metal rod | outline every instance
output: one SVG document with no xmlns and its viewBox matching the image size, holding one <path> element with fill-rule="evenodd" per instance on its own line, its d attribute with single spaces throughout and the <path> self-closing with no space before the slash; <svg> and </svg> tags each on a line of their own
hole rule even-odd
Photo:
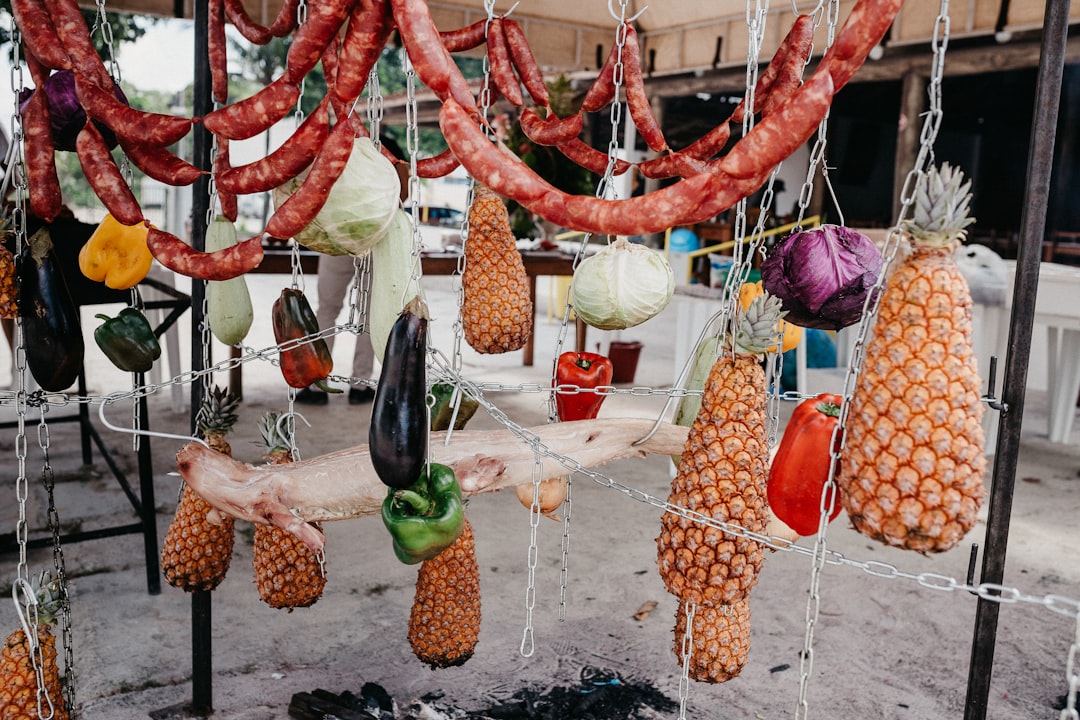
<svg viewBox="0 0 1080 720">
<path fill-rule="evenodd" d="M 160 594 L 161 589 L 154 488 L 153 464 L 150 437 L 139 437 L 138 454 L 138 469 L 140 481 L 140 500 L 139 515 L 141 520 L 148 590 L 149 595 Z M 149 423 L 148 397 L 144 395 L 138 399 L 140 429 L 148 429 Z M 137 385 L 142 386 L 145 381 L 145 375 L 141 373 L 136 377 Z"/>
<path fill-rule="evenodd" d="M 1026 193 L 1017 262 L 1002 394 L 1004 408 L 1001 415 L 994 463 L 981 577 L 981 583 L 1002 584 L 1003 578 L 1029 363 L 1042 242 L 1044 236 L 1068 29 L 1069 0 L 1047 0 L 1027 172 Z M 968 720 L 985 720 L 987 713 L 1000 603 L 980 597 L 977 607 L 964 718 Z"/>
<path fill-rule="evenodd" d="M 211 596 L 208 591 L 192 593 L 192 712 L 208 714 L 213 713 Z M 198 118 L 207 115 L 212 109 L 208 40 L 209 0 L 193 0 L 194 40 L 193 115 Z M 193 280 L 191 290 L 191 325 L 192 371 L 200 371 L 206 368 L 209 359 L 203 356 L 202 330 L 205 283 Z M 191 246 L 200 251 L 205 249 L 206 216 L 209 204 L 209 178 L 204 174 L 193 185 L 191 228 Z M 194 165 L 209 171 L 211 164 L 211 143 L 209 134 L 202 123 L 195 123 L 193 130 L 193 145 Z M 203 384 L 197 381 L 190 385 L 191 433 L 196 433 L 196 419 L 202 402 Z"/>
</svg>

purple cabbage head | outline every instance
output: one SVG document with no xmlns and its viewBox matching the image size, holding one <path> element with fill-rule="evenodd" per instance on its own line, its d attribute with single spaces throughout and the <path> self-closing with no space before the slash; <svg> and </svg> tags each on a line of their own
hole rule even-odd
<svg viewBox="0 0 1080 720">
<path fill-rule="evenodd" d="M 79 102 L 76 94 L 74 73 L 69 70 L 61 70 L 52 74 L 44 84 L 51 124 L 54 146 L 57 150 L 74 151 L 77 135 L 86 123 L 86 113 Z M 94 121 L 110 148 L 116 145 L 114 133 L 98 121 Z M 26 104 L 35 90 L 26 87 L 20 94 L 20 112 L 24 112 Z M 119 86 L 114 83 L 114 95 L 127 105 L 127 98 Z"/>
<path fill-rule="evenodd" d="M 802 327 L 826 330 L 838 330 L 854 324 L 860 320 L 864 304 L 880 273 L 883 262 L 880 250 L 868 237 L 852 229 L 835 225 L 825 225 L 817 228 L 792 234 L 773 249 L 761 267 L 763 289 L 779 298 L 786 313 L 785 320 Z"/>
</svg>

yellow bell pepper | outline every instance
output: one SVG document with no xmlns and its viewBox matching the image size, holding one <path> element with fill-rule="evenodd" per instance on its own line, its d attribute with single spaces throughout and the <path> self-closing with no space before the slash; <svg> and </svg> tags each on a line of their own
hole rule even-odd
<svg viewBox="0 0 1080 720">
<path fill-rule="evenodd" d="M 148 226 L 144 223 L 131 226 L 123 225 L 108 213 L 80 251 L 78 259 L 80 270 L 89 279 L 100 282 L 113 289 L 128 289 L 139 283 L 148 273 L 154 259 L 147 245 Z"/>
<path fill-rule="evenodd" d="M 786 352 L 798 347 L 804 329 L 780 319 L 776 332 L 783 333 L 781 352 Z M 746 282 L 740 287 L 740 301 L 741 307 L 744 312 L 755 298 L 763 293 L 762 281 L 754 283 Z M 770 352 L 775 351 L 775 346 L 769 348 Z"/>
</svg>

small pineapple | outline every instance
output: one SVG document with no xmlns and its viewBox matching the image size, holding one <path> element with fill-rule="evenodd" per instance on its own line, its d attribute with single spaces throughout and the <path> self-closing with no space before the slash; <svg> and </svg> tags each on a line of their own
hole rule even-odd
<svg viewBox="0 0 1080 720">
<path fill-rule="evenodd" d="M 513 351 L 524 347 L 532 332 L 533 310 L 529 280 L 511 228 L 507 211 L 502 199 L 490 189 L 477 184 L 473 203 L 469 212 L 469 232 L 465 247 L 465 267 L 462 278 L 462 328 L 466 342 L 477 352 L 491 354 Z"/>
<path fill-rule="evenodd" d="M 916 195 L 913 220 L 904 225 L 912 246 L 910 255 L 896 268 L 883 289 L 871 340 L 867 345 L 862 369 L 852 396 L 838 480 L 844 507 L 858 531 L 886 544 L 923 552 L 942 552 L 954 547 L 975 524 L 984 492 L 985 455 L 980 381 L 972 343 L 972 301 L 968 285 L 951 256 L 969 224 L 970 182 L 965 183 L 961 170 L 946 165 L 930 171 Z"/>
<path fill-rule="evenodd" d="M 466 519 L 462 533 L 455 542 L 434 558 L 423 561 L 418 572 L 415 596 L 409 619 L 408 640 L 416 657 L 434 669 L 461 665 L 471 658 L 479 639 L 481 615 L 481 602 L 478 564 L 475 553 L 475 538 L 470 523 Z"/>
<path fill-rule="evenodd" d="M 224 578 L 230 565 L 234 542 L 234 519 L 219 512 L 185 485 L 173 520 L 164 538 L 161 559 L 162 569 L 168 583 L 189 592 L 213 590 Z M 211 449 L 231 456 L 231 448 L 226 438 L 238 419 L 235 411 L 239 403 L 239 398 L 216 386 L 205 397 L 197 422 L 199 430 Z"/>
<path fill-rule="evenodd" d="M 8 249 L 4 243 L 0 242 L 0 319 L 15 319 L 17 315 L 17 296 L 15 262 L 13 253 Z M 9 239 L 10 234 L 10 219 L 5 215 L 0 217 L 0 241 Z"/>
<path fill-rule="evenodd" d="M 694 610 L 692 625 L 692 646 L 689 661 L 688 677 L 699 682 L 718 683 L 725 682 L 739 675 L 747 661 L 751 634 L 749 600 L 744 599 L 729 605 L 711 606 L 697 605 Z M 687 615 L 687 601 L 680 601 L 676 614 L 676 622 L 674 634 L 674 650 L 681 666 L 684 661 L 683 654 Z"/>
<path fill-rule="evenodd" d="M 668 501 L 675 505 L 756 533 L 765 533 L 769 517 L 766 495 L 769 456 L 767 421 L 766 378 L 759 358 L 777 340 L 775 327 L 782 314 L 778 298 L 764 294 L 754 299 L 745 313 L 736 318 L 733 343 L 719 355 L 705 383 L 701 407 L 691 427 Z M 731 604 L 744 599 L 755 583 L 764 556 L 760 542 L 741 536 L 729 536 L 721 531 L 670 512 L 663 515 L 661 533 L 657 540 L 659 571 L 668 591 L 682 600 L 695 602 L 698 606 Z"/>
<path fill-rule="evenodd" d="M 51 628 L 64 605 L 63 592 L 57 581 L 45 572 L 41 578 L 37 592 L 37 644 L 45 692 L 39 699 L 37 673 L 33 661 L 35 650 L 21 627 L 8 636 L 0 653 L 0 718 L 7 720 L 33 720 L 43 716 L 48 717 L 51 703 L 53 720 L 67 720 L 69 714 L 66 707 L 57 659 L 56 639 Z"/>
<path fill-rule="evenodd" d="M 327 582 L 320 557 L 297 537 L 275 526 L 256 523 L 254 530 L 253 557 L 256 584 L 261 600 L 272 607 L 291 610 L 298 607 L 309 607 L 319 599 Z M 268 412 L 259 419 L 258 428 L 267 450 L 270 464 L 292 463 L 291 442 L 282 432 L 279 413 Z"/>
</svg>

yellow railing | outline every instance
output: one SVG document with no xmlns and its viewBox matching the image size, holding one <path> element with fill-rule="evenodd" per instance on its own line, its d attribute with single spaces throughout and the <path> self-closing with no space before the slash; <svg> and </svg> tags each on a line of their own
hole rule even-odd
<svg viewBox="0 0 1080 720">
<path fill-rule="evenodd" d="M 766 238 L 776 235 L 786 234 L 800 225 L 804 228 L 810 228 L 817 227 L 821 222 L 821 215 L 815 215 L 804 219 L 801 223 L 790 223 L 772 228 L 763 232 L 761 237 Z M 735 247 L 736 241 L 732 240 L 707 246 L 684 254 L 693 259 L 712 253 L 729 251 Z M 665 233 L 664 246 L 665 254 L 670 255 L 670 237 L 673 229 L 668 229 Z M 743 244 L 748 242 L 752 236 L 748 236 L 742 239 Z"/>
</svg>

